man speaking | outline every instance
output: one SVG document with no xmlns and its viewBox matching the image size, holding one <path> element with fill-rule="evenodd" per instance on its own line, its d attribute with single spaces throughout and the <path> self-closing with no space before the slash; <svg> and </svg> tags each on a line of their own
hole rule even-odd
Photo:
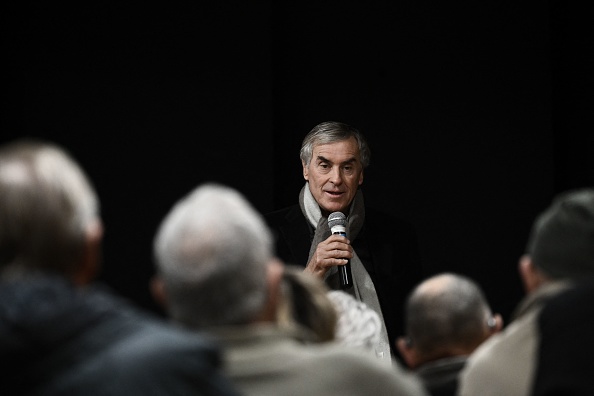
<svg viewBox="0 0 594 396">
<path fill-rule="evenodd" d="M 375 309 L 384 321 L 383 337 L 375 349 L 378 358 L 388 361 L 398 356 L 394 344 L 396 337 L 403 332 L 403 307 L 407 294 L 424 278 L 416 234 L 412 225 L 387 213 L 366 206 L 363 199 L 362 185 L 364 172 L 370 161 L 370 150 L 364 137 L 357 129 L 340 122 L 323 122 L 312 129 L 303 140 L 300 155 L 305 183 L 299 194 L 299 203 L 264 215 L 276 238 L 276 254 L 287 263 L 304 265 L 304 270 L 325 280 L 332 289 L 343 289 Z M 340 211 L 346 218 L 345 232 L 331 232 L 328 217 Z M 341 285 L 342 273 L 339 268 L 350 264 L 353 285 Z"/>
</svg>

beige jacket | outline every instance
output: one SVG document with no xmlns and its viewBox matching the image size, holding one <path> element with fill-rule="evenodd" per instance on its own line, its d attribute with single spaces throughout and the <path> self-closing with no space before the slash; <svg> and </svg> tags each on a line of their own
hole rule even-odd
<svg viewBox="0 0 594 396">
<path fill-rule="evenodd" d="M 513 316 L 509 325 L 500 333 L 493 335 L 477 348 L 469 358 L 460 376 L 457 396 L 527 396 L 531 394 L 533 380 L 535 373 L 539 341 L 538 316 L 546 301 L 567 287 L 566 283 L 556 282 L 542 287 L 522 300 Z"/>
<path fill-rule="evenodd" d="M 271 326 L 242 326 L 237 328 L 218 329 L 212 332 L 222 342 L 224 353 L 224 369 L 237 388 L 247 396 L 317 396 L 345 396 L 349 395 L 380 396 L 428 396 L 417 377 L 397 364 L 391 367 L 386 365 L 369 353 L 330 342 L 324 343 L 310 343 L 302 341 L 299 337 Z"/>
</svg>

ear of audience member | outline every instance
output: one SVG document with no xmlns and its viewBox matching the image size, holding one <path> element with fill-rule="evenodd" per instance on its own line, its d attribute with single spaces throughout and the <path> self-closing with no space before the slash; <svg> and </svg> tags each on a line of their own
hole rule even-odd
<svg viewBox="0 0 594 396">
<path fill-rule="evenodd" d="M 141 310 L 95 281 L 100 262 L 102 227 L 98 195 L 83 170 L 64 148 L 50 142 L 23 138 L 0 146 L 0 370 L 3 376 L 0 385 L 0 395 L 114 395 L 233 395 L 237 394 L 220 372 L 220 352 L 213 342 L 198 335 L 176 328 L 159 318 Z"/>
<path fill-rule="evenodd" d="M 584 188 L 564 192 L 556 196 L 551 203 L 535 220 L 529 235 L 525 254 L 520 257 L 518 265 L 519 273 L 525 287 L 526 295 L 518 304 L 506 329 L 483 343 L 471 356 L 460 377 L 460 396 L 479 395 L 526 395 L 541 386 L 535 381 L 540 381 L 542 377 L 535 378 L 539 363 L 541 331 L 539 320 L 541 312 L 555 296 L 571 288 L 580 280 L 594 275 L 594 188 Z"/>
<path fill-rule="evenodd" d="M 406 301 L 405 312 L 405 323 L 407 335 L 398 338 L 397 346 L 407 365 L 419 375 L 432 395 L 454 395 L 457 388 L 457 378 L 468 357 L 478 346 L 495 333 L 501 330 L 503 325 L 501 315 L 493 315 L 483 292 L 478 284 L 468 277 L 454 273 L 442 273 L 433 276 L 420 283 L 411 293 Z"/>
<path fill-rule="evenodd" d="M 326 395 L 426 395 L 426 391 L 415 377 L 397 367 L 386 367 L 371 356 L 366 356 L 331 342 L 305 342 L 279 320 L 279 314 L 286 311 L 279 306 L 287 302 L 282 289 L 298 278 L 289 288 L 308 290 L 294 273 L 283 271 L 283 264 L 274 257 L 272 235 L 263 218 L 242 194 L 229 187 L 215 183 L 207 183 L 197 187 L 177 202 L 163 220 L 155 236 L 154 247 L 157 270 L 153 291 L 173 320 L 189 328 L 206 330 L 224 345 L 226 372 L 245 396 L 262 396 L 283 394 Z M 296 314 L 288 319 L 310 324 L 310 316 Z M 296 307 L 294 296 L 291 304 Z"/>
</svg>

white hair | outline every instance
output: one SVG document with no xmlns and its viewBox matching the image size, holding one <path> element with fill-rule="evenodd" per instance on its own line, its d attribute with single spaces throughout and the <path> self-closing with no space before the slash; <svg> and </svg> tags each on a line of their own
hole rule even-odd
<svg viewBox="0 0 594 396">
<path fill-rule="evenodd" d="M 212 183 L 207 183 L 198 187 L 175 204 L 160 226 L 154 241 L 154 253 L 158 271 L 164 280 L 169 302 L 169 313 L 174 319 L 191 327 L 199 327 L 247 323 L 262 309 L 266 295 L 266 267 L 272 256 L 272 236 L 262 217 L 239 192 L 229 187 Z"/>
<path fill-rule="evenodd" d="M 2 221 L 0 225 L 0 267 L 15 273 L 32 270 L 48 271 L 69 275 L 76 273 L 79 260 L 84 248 L 87 232 L 95 225 L 100 223 L 99 200 L 92 184 L 81 167 L 65 148 L 49 142 L 40 140 L 22 139 L 0 147 L 0 217 Z"/>
</svg>

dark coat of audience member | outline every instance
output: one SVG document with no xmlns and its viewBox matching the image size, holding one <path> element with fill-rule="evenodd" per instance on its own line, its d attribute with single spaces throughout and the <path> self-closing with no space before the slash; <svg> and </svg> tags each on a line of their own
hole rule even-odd
<svg viewBox="0 0 594 396">
<path fill-rule="evenodd" d="M 24 140 L 8 143 L 0 148 L 0 374 L 0 396 L 76 396 L 193 395 L 230 396 L 238 394 L 222 374 L 220 349 L 211 339 L 176 327 L 157 316 L 141 310 L 95 281 L 100 262 L 103 227 L 99 212 L 99 200 L 87 176 L 65 149 L 49 142 Z"/>
<path fill-rule="evenodd" d="M 540 336 L 540 343 L 534 383 L 533 396 L 589 396 L 594 395 L 594 360 L 590 358 L 594 353 L 594 278 L 590 277 L 578 283 L 573 289 L 565 291 L 550 299 L 542 311 L 538 319 L 538 325 Z"/>
</svg>

